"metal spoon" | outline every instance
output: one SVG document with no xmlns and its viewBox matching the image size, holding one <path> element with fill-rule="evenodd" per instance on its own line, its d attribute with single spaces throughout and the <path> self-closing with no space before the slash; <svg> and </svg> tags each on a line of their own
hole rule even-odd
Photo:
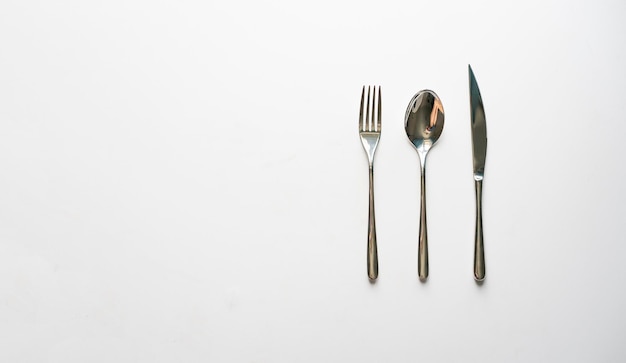
<svg viewBox="0 0 626 363">
<path fill-rule="evenodd" d="M 426 157 L 428 152 L 439 138 L 442 132 L 444 124 L 444 112 L 442 104 L 439 98 L 433 91 L 427 90 L 422 90 L 415 95 L 411 100 L 408 106 L 405 117 L 405 129 L 409 140 L 417 151 L 420 160 L 421 172 L 421 200 L 419 234 L 418 261 L 418 273 L 420 280 L 425 281 L 428 276 L 428 256 L 427 237 L 426 214 L 426 192 L 425 173 Z"/>
</svg>

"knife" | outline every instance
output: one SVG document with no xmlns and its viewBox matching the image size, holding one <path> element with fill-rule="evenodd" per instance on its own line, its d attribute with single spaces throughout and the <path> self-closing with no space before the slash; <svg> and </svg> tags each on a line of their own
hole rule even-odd
<svg viewBox="0 0 626 363">
<path fill-rule="evenodd" d="M 482 217 L 482 184 L 483 180 L 487 146 L 487 135 L 485 114 L 481 94 L 473 72 L 471 66 L 468 64 L 469 78 L 470 105 L 473 157 L 473 172 L 475 183 L 476 209 L 475 244 L 474 253 L 474 277 L 476 281 L 483 281 L 485 278 L 485 264 L 483 234 Z"/>
</svg>

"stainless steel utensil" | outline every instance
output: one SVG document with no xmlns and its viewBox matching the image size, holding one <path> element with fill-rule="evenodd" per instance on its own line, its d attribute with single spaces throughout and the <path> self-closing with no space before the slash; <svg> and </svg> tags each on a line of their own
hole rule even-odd
<svg viewBox="0 0 626 363">
<path fill-rule="evenodd" d="M 381 131 L 381 113 L 382 109 L 380 87 L 381 86 L 367 87 L 367 101 L 365 102 L 365 86 L 363 86 L 361 100 L 359 118 L 359 134 L 364 148 L 367 154 L 369 165 L 369 206 L 368 229 L 367 260 L 367 269 L 369 280 L 375 280 L 378 276 L 378 262 L 374 202 L 374 183 L 373 164 L 375 152 L 380 139 Z M 373 93 L 370 98 L 370 91 L 373 87 Z"/>
<path fill-rule="evenodd" d="M 485 264 L 483 235 L 482 216 L 482 183 L 484 176 L 484 172 L 487 144 L 486 119 L 481 94 L 473 72 L 471 66 L 468 65 L 469 77 L 470 107 L 473 154 L 473 173 L 475 182 L 476 210 L 475 246 L 474 255 L 474 277 L 476 281 L 483 281 L 485 278 Z"/>
<path fill-rule="evenodd" d="M 409 140 L 417 151 L 419 157 L 421 169 L 421 193 L 419 235 L 418 258 L 418 273 L 420 280 L 425 281 L 428 276 L 428 255 L 427 236 L 426 213 L 426 186 L 425 177 L 426 155 L 439 138 L 442 132 L 444 124 L 444 112 L 442 104 L 439 98 L 433 91 L 427 90 L 422 90 L 415 95 L 411 100 L 408 106 L 405 117 L 405 129 Z"/>
</svg>

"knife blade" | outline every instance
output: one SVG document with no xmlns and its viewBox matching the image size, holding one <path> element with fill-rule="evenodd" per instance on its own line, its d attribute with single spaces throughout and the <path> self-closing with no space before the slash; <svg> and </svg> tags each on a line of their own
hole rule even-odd
<svg viewBox="0 0 626 363">
<path fill-rule="evenodd" d="M 482 180 L 484 176 L 484 171 L 487 146 L 487 135 L 485 114 L 481 94 L 472 69 L 468 64 L 469 76 L 470 102 L 473 157 L 473 170 L 475 180 Z"/>
<path fill-rule="evenodd" d="M 471 66 L 468 65 L 469 78 L 470 108 L 472 139 L 473 161 L 473 171 L 475 183 L 476 207 L 475 249 L 474 252 L 474 277 L 476 281 L 483 281 L 485 278 L 485 267 L 484 248 L 482 218 L 482 184 L 484 177 L 484 173 L 487 145 L 487 138 L 486 121 L 483 103 L 479 88 Z"/>
</svg>

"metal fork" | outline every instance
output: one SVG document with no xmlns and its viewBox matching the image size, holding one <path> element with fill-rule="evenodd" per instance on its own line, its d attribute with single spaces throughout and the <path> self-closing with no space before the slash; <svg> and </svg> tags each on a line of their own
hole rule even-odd
<svg viewBox="0 0 626 363">
<path fill-rule="evenodd" d="M 373 164 L 375 151 L 379 142 L 381 133 L 381 97 L 380 86 L 367 87 L 367 99 L 365 104 L 365 86 L 363 86 L 361 98 L 359 118 L 359 134 L 364 148 L 367 154 L 369 165 L 369 207 L 368 230 L 367 265 L 368 276 L 370 280 L 375 280 L 378 276 L 378 260 L 374 205 Z M 372 96 L 370 99 L 370 91 L 373 88 Z M 365 118 L 363 117 L 365 112 Z"/>
</svg>

